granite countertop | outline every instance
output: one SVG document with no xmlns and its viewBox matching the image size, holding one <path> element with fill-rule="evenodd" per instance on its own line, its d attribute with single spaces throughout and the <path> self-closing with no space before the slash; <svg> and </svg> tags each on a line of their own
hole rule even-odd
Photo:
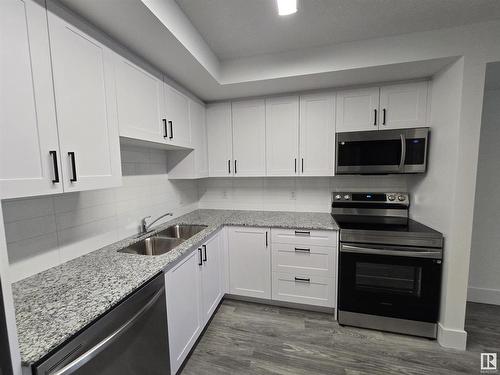
<svg viewBox="0 0 500 375">
<path fill-rule="evenodd" d="M 50 269 L 17 282 L 13 284 L 13 290 L 21 358 L 24 365 L 28 366 L 36 362 L 114 306 L 158 273 L 171 267 L 223 226 L 227 225 L 326 230 L 334 230 L 339 229 L 329 213 L 258 211 L 211 210 L 200 209 L 169 221 L 155 228 L 155 231 L 141 237 L 132 236 Z M 181 223 L 186 224 L 202 224 L 208 227 L 166 254 L 155 256 L 145 256 L 116 252 L 168 226 Z"/>
</svg>

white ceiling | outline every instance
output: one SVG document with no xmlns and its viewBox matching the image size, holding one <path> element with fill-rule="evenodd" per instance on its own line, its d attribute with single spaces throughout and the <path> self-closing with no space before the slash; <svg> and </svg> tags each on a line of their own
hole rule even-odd
<svg viewBox="0 0 500 375">
<path fill-rule="evenodd" d="M 220 60 L 224 60 L 308 48 L 315 46 L 330 45 L 343 42 L 361 40 L 462 25 L 500 18 L 500 0 L 298 0 L 298 12 L 292 15 L 281 17 L 277 15 L 276 0 L 175 0 Z"/>
</svg>

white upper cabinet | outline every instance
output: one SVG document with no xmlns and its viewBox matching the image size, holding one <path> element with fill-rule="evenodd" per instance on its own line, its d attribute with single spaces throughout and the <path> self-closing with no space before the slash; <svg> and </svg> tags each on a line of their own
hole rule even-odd
<svg viewBox="0 0 500 375">
<path fill-rule="evenodd" d="M 62 192 L 62 178 L 53 93 L 49 44 L 45 8 L 30 0 L 1 0 L 0 5 L 0 32 L 2 44 L 0 52 L 0 198 L 10 198 Z"/>
<path fill-rule="evenodd" d="M 121 171 L 119 141 L 113 61 L 114 57 L 111 51 L 81 31 L 52 13 L 48 11 L 48 17 L 57 118 L 65 191 L 77 191 L 118 186 L 121 182 Z"/>
<path fill-rule="evenodd" d="M 208 153 L 208 165 L 210 177 L 224 177 L 231 176 L 234 171 L 232 164 L 233 155 L 232 132 L 231 107 L 231 103 L 227 102 L 208 105 L 206 112 L 207 131 Z"/>
<path fill-rule="evenodd" d="M 229 293 L 237 295 L 269 299 L 271 298 L 271 254 L 269 242 L 270 238 L 269 229 L 265 228 L 239 227 L 228 227 L 229 269 L 230 288 Z"/>
<path fill-rule="evenodd" d="M 133 64 L 120 56 L 116 55 L 115 62 L 116 95 L 117 99 L 118 118 L 120 135 L 125 137 L 160 143 L 165 143 L 166 139 L 166 129 L 167 125 L 165 115 L 163 95 L 163 81 L 159 79 Z"/>
<path fill-rule="evenodd" d="M 253 176 L 265 176 L 266 170 L 266 159 L 265 146 L 266 144 L 265 103 L 263 99 L 240 101 L 232 103 L 233 152 L 234 165 L 234 175 L 242 177 Z"/>
<path fill-rule="evenodd" d="M 428 82 L 411 82 L 413 83 L 400 84 L 371 88 L 341 91 L 337 93 L 336 124 L 336 131 L 341 132 L 409 128 L 427 126 L 427 116 Z"/>
<path fill-rule="evenodd" d="M 334 167 L 335 110 L 334 93 L 327 92 L 300 96 L 300 164 L 299 166 L 300 174 L 306 176 L 329 176 L 333 175 Z"/>
<path fill-rule="evenodd" d="M 428 82 L 418 82 L 416 83 L 401 84 L 381 87 L 380 92 L 380 103 L 381 117 L 379 129 L 387 129 L 410 128 L 422 126 L 426 126 L 427 112 Z"/>
<path fill-rule="evenodd" d="M 193 150 L 189 149 L 170 151 L 167 159 L 168 169 L 168 175 L 170 179 L 192 179 L 208 177 L 208 164 L 207 145 L 206 122 L 206 111 L 204 105 L 189 98 L 189 113 L 192 144 Z"/>
<path fill-rule="evenodd" d="M 337 92 L 336 99 L 336 132 L 360 131 L 371 130 L 377 130 L 379 122 L 379 87 L 374 88 L 350 90 Z"/>
<path fill-rule="evenodd" d="M 168 126 L 167 132 L 168 134 L 167 142 L 170 144 L 183 147 L 191 147 L 191 135 L 189 117 L 189 100 L 186 96 L 167 84 L 165 82 L 164 87 L 164 94 L 166 106 L 166 115 Z"/>
<path fill-rule="evenodd" d="M 288 97 L 267 98 L 265 102 L 266 114 L 265 124 L 266 128 L 266 168 L 267 176 L 294 176 L 298 174 L 299 152 L 299 96 L 290 96 Z"/>
</svg>

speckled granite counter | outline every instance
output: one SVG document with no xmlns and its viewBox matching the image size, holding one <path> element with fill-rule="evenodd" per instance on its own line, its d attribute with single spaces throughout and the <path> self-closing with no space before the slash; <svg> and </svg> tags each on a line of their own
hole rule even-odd
<svg viewBox="0 0 500 375">
<path fill-rule="evenodd" d="M 310 213 L 258 211 L 206 210 L 196 210 L 159 226 L 155 231 L 159 231 L 172 224 L 204 224 L 208 227 L 166 254 L 155 256 L 146 256 L 120 253 L 116 251 L 152 234 L 138 238 L 134 236 L 115 243 L 13 284 L 13 289 L 21 357 L 24 365 L 31 365 L 107 311 L 159 272 L 174 265 L 187 253 L 193 250 L 224 225 L 253 226 L 326 230 L 339 229 L 329 213 Z"/>
</svg>

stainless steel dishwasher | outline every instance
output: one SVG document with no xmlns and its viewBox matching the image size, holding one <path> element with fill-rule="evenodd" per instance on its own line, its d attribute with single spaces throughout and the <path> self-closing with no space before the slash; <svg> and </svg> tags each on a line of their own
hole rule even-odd
<svg viewBox="0 0 500 375">
<path fill-rule="evenodd" d="M 33 366 L 33 375 L 65 375 L 69 374 L 90 375 L 135 375 L 139 374 L 158 375 L 170 374 L 170 369 L 165 291 L 163 274 L 159 274 L 103 316 L 82 331 L 54 352 Z"/>
</svg>

